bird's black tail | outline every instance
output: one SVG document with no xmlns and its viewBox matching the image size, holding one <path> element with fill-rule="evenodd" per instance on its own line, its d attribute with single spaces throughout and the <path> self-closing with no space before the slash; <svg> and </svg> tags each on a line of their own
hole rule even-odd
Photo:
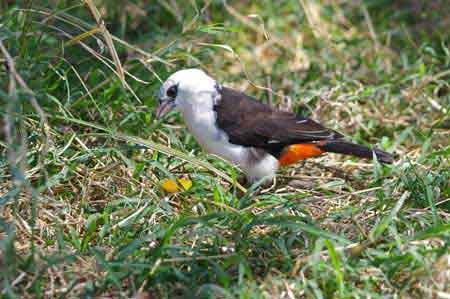
<svg viewBox="0 0 450 299">
<path fill-rule="evenodd" d="M 349 142 L 342 140 L 331 140 L 317 146 L 322 150 L 327 152 L 343 154 L 348 155 L 352 155 L 358 157 L 372 159 L 374 152 L 379 162 L 384 163 L 393 163 L 393 156 L 389 153 L 376 148 L 372 149 L 368 147 L 354 143 Z"/>
</svg>

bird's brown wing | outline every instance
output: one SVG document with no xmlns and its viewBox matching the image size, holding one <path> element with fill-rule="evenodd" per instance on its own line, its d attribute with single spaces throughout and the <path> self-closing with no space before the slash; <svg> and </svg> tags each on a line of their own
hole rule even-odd
<svg viewBox="0 0 450 299">
<path fill-rule="evenodd" d="M 234 144 L 263 149 L 267 151 L 276 157 L 279 157 L 284 148 L 289 145 L 325 140 L 331 140 L 341 138 L 341 134 L 325 127 L 310 119 L 301 117 L 295 114 L 274 109 L 240 92 L 223 86 L 219 91 L 221 95 L 221 99 L 214 108 L 217 114 L 217 123 L 219 128 L 226 132 L 229 137 L 229 141 Z"/>
</svg>

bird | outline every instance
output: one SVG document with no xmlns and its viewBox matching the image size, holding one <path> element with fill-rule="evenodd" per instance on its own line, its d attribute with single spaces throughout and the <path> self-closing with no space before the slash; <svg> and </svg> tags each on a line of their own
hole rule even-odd
<svg viewBox="0 0 450 299">
<path fill-rule="evenodd" d="M 272 182 L 276 175 L 277 171 L 280 167 L 291 165 L 301 160 L 319 156 L 325 153 L 335 153 L 371 159 L 375 156 L 380 163 L 393 163 L 393 155 L 377 148 L 372 148 L 345 140 L 343 135 L 322 125 L 314 120 L 289 112 L 277 109 L 237 90 L 223 86 L 201 69 L 191 68 L 180 70 L 170 75 L 160 88 L 158 96 L 159 104 L 156 110 L 156 117 L 159 121 L 172 110 L 178 111 L 182 116 L 188 129 L 202 147 L 207 152 L 218 156 L 240 167 L 244 172 L 247 185 L 257 182 Z"/>
</svg>

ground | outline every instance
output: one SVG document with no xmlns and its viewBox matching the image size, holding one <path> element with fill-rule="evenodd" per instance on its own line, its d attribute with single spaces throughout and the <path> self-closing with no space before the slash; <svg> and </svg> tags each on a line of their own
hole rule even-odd
<svg viewBox="0 0 450 299">
<path fill-rule="evenodd" d="M 93 1 L 1 1 L 0 6 L 0 234 L 1 298 L 450 298 L 450 146 L 450 55 L 449 40 L 450 9 L 446 1 L 345 1 L 323 0 L 243 1 Z M 252 95 L 269 104 L 309 116 L 344 134 L 349 139 L 394 153 L 396 162 L 391 166 L 339 155 L 326 155 L 280 170 L 276 185 L 268 189 L 254 188 L 243 190 L 235 183 L 242 171 L 216 157 L 204 153 L 186 129 L 180 116 L 172 113 L 163 123 L 155 120 L 156 95 L 162 81 L 173 72 L 184 67 L 201 67 L 222 83 Z M 189 179 L 193 186 L 184 192 L 168 193 L 161 187 L 165 179 Z"/>
</svg>

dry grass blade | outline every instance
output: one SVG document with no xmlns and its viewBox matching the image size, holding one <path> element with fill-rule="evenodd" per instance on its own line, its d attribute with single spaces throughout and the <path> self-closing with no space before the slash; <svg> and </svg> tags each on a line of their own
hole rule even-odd
<svg viewBox="0 0 450 299">
<path fill-rule="evenodd" d="M 108 48 L 113 60 L 116 67 L 117 73 L 124 87 L 128 87 L 125 81 L 125 77 L 123 68 L 119 58 L 112 39 L 111 35 L 107 29 L 101 17 L 100 13 L 94 3 L 90 0 L 85 0 L 85 2 L 89 8 L 99 28 L 103 35 Z"/>
<path fill-rule="evenodd" d="M 313 33 L 317 39 L 321 39 L 328 40 L 330 36 L 328 32 L 327 24 L 323 22 L 320 12 L 321 7 L 314 2 L 310 1 L 299 0 L 299 2 L 304 11 L 306 18 L 311 29 Z"/>
<path fill-rule="evenodd" d="M 82 40 L 95 34 L 100 31 L 100 28 L 96 27 L 94 27 L 94 28 L 88 31 L 82 33 L 74 37 L 67 42 L 65 44 L 66 47 L 77 43 Z"/>
</svg>

